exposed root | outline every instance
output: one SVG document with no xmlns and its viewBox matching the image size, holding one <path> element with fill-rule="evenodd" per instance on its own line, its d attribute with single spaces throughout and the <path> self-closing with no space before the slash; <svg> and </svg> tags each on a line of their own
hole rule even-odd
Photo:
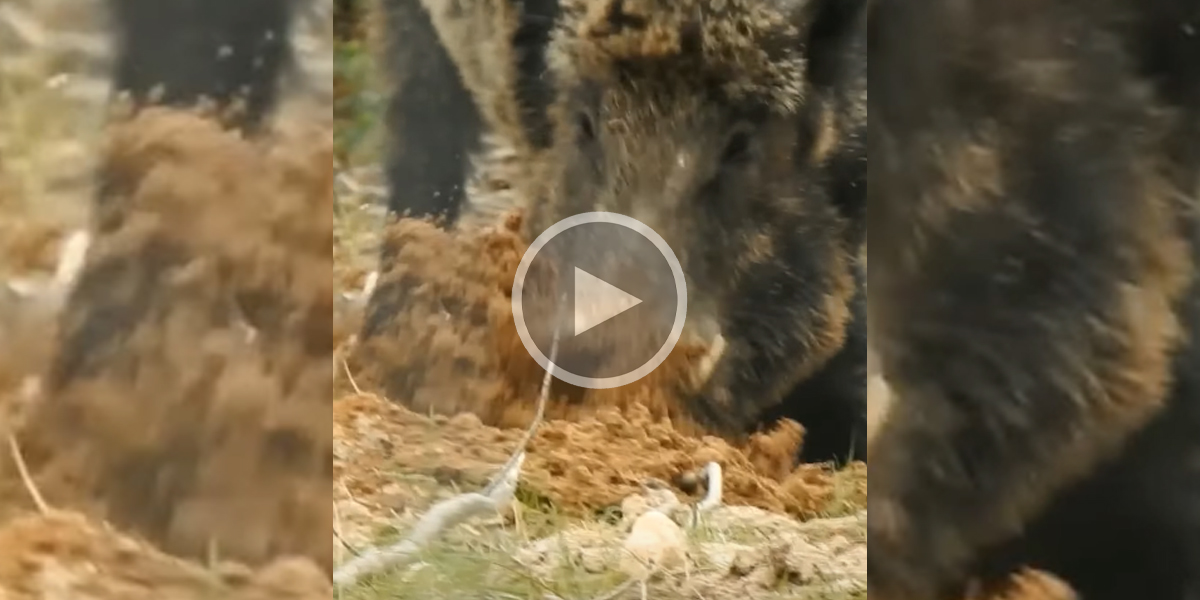
<svg viewBox="0 0 1200 600">
<path fill-rule="evenodd" d="M 407 539 L 388 547 L 370 549 L 351 561 L 337 568 L 333 577 L 335 586 L 340 589 L 352 586 L 364 577 L 388 568 L 399 566 L 411 561 L 418 551 L 445 531 L 475 516 L 502 510 L 512 501 L 526 455 L 526 448 L 543 420 L 553 370 L 553 361 L 557 359 L 559 337 L 556 331 L 550 357 L 551 367 L 546 371 L 538 401 L 535 417 L 512 455 L 493 480 L 480 492 L 465 493 L 435 504 L 419 521 Z"/>
</svg>

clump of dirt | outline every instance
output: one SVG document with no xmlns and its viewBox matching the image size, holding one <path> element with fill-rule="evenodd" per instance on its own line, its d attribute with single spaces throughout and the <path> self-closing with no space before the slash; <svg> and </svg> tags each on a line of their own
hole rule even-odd
<svg viewBox="0 0 1200 600">
<path fill-rule="evenodd" d="M 319 600 L 332 597 L 332 588 L 325 574 L 308 560 L 280 559 L 256 571 L 239 565 L 224 563 L 211 570 L 167 556 L 146 544 L 90 522 L 80 515 L 72 513 L 51 513 L 17 518 L 0 529 L 0 596 L 10 600 L 49 600 L 55 598 L 87 598 L 91 600 L 200 600 L 212 598 L 235 600 Z"/>
<path fill-rule="evenodd" d="M 385 254 L 377 290 L 364 317 L 363 336 L 349 360 L 358 384 L 374 388 L 422 413 L 431 409 L 448 415 L 470 410 L 495 423 L 504 387 L 496 354 L 497 341 L 490 325 L 501 321 L 509 306 L 499 291 L 504 273 L 514 272 L 522 252 L 518 235 L 507 228 L 489 231 L 488 235 L 460 237 L 421 220 L 403 219 L 388 227 L 384 242 Z M 446 317 L 453 310 L 453 321 Z"/>
<path fill-rule="evenodd" d="M 678 431 L 668 419 L 654 418 L 646 408 L 635 406 L 625 412 L 606 407 L 576 421 L 551 420 L 544 423 L 530 444 L 521 480 L 525 489 L 567 513 L 583 513 L 619 505 L 622 499 L 641 490 L 642 483 L 651 478 L 668 482 L 713 460 L 723 466 L 724 501 L 807 518 L 824 512 L 834 501 L 847 500 L 859 506 L 865 504 L 866 467 L 856 467 L 837 475 L 815 464 L 781 470 L 782 455 L 794 456 L 795 446 L 781 446 L 779 440 L 799 440 L 794 423 L 740 450 L 713 436 L 697 437 Z M 338 448 L 335 454 L 335 474 L 356 501 L 369 505 L 397 507 L 386 497 L 397 472 L 420 473 L 469 490 L 483 486 L 514 449 L 524 431 L 489 427 L 473 414 L 423 416 L 377 396 L 364 394 L 342 398 L 334 405 L 334 427 Z"/>
<path fill-rule="evenodd" d="M 600 409 L 594 416 L 577 421 L 550 421 L 541 428 L 529 447 L 527 480 L 531 486 L 561 505 L 595 508 L 617 504 L 625 497 L 640 490 L 641 483 L 648 478 L 671 481 L 710 462 L 716 462 L 723 467 L 723 492 L 726 503 L 752 506 L 805 518 L 815 517 L 828 507 L 834 493 L 834 477 L 828 469 L 817 465 L 792 466 L 799 444 L 779 445 L 780 440 L 799 442 L 798 425 L 786 423 L 744 448 L 737 448 L 718 438 L 710 436 L 698 437 L 681 432 L 667 419 L 654 419 L 648 410 L 635 405 L 625 412 L 609 408 Z"/>
<path fill-rule="evenodd" d="M 108 137 L 91 249 L 59 321 L 54 356 L 42 372 L 42 397 L 34 404 L 17 437 L 40 488 L 52 505 L 76 508 L 133 531 L 175 555 L 202 558 L 214 555 L 255 565 L 283 555 L 302 555 L 331 570 L 331 506 L 332 266 L 332 139 L 327 127 L 286 127 L 260 140 L 248 141 L 198 115 L 155 109 L 115 125 Z M 0 465 L 4 487 L 17 488 L 9 460 Z"/>
<path fill-rule="evenodd" d="M 0 213 L 0 273 L 25 273 L 29 271 L 48 271 L 53 269 L 57 261 L 58 243 L 63 233 L 61 227 L 48 221 L 31 221 L 27 219 L 6 218 Z"/>
</svg>

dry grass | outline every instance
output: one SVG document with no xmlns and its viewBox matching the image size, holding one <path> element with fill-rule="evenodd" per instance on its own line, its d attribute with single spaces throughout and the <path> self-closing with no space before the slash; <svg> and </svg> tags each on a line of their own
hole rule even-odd
<svg viewBox="0 0 1200 600">
<path fill-rule="evenodd" d="M 346 592 L 344 597 L 365 600 L 417 597 L 440 598 L 482 597 L 533 600 L 593 600 L 622 588 L 629 578 L 616 567 L 620 559 L 620 545 L 627 533 L 619 521 L 572 519 L 557 514 L 549 507 L 535 508 L 521 504 L 519 522 L 498 517 L 471 524 L 425 549 L 418 561 L 407 568 L 371 579 Z M 718 598 L 844 600 L 866 598 L 865 587 L 846 578 L 806 579 L 798 549 L 791 565 L 785 559 L 772 565 L 772 553 L 782 546 L 769 528 L 753 520 L 765 515 L 756 513 L 704 523 L 687 532 L 691 560 L 688 568 L 664 573 L 648 582 L 649 598 Z M 817 541 L 811 546 L 832 557 L 858 540 L 849 539 L 843 531 L 830 534 L 838 542 Z M 805 543 L 799 538 L 818 539 L 822 536 L 810 530 L 792 534 L 797 547 Z M 399 530 L 380 532 L 379 543 L 387 543 L 404 536 Z M 632 591 L 619 597 L 633 598 L 638 596 Z M 865 547 L 861 554 L 865 569 Z"/>
</svg>

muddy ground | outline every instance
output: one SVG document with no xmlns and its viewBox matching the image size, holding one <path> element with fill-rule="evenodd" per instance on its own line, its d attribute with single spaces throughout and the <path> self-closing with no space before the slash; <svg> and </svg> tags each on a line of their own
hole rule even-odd
<svg viewBox="0 0 1200 600">
<path fill-rule="evenodd" d="M 679 485 L 679 478 L 714 460 L 724 468 L 724 506 L 688 534 L 694 555 L 689 574 L 671 573 L 650 583 L 651 598 L 722 597 L 735 593 L 757 598 L 865 598 L 865 466 L 856 465 L 841 473 L 816 465 L 794 469 L 790 464 L 803 433 L 794 423 L 755 438 L 747 448 L 735 448 L 689 424 L 668 390 L 704 350 L 681 347 L 661 369 L 633 386 L 587 394 L 553 385 L 545 422 L 529 446 L 513 510 L 475 520 L 447 534 L 417 566 L 393 572 L 348 591 L 353 598 L 404 597 L 419 590 L 434 597 L 485 597 L 484 589 L 521 598 L 594 598 L 613 591 L 626 577 L 619 568 L 619 550 L 634 514 L 621 511 L 648 481 L 662 482 L 681 503 L 695 502 L 703 491 Z M 510 455 L 533 416 L 543 375 L 515 335 L 507 291 L 526 243 L 513 232 L 519 215 L 505 214 L 513 187 L 507 180 L 513 158 L 500 144 L 483 160 L 484 170 L 470 188 L 474 201 L 488 208 L 463 232 L 449 233 L 410 219 L 385 228 L 377 138 L 341 154 L 335 227 L 338 369 L 334 409 L 338 562 L 350 559 L 364 547 L 401 538 L 433 503 L 456 493 L 481 489 Z M 386 243 L 396 254 L 377 279 L 380 293 L 394 310 L 379 336 L 355 345 L 363 315 L 362 300 L 353 298 L 378 266 L 377 255 Z M 374 73 L 358 93 L 377 97 L 387 90 Z M 414 293 L 404 292 L 401 281 L 411 278 L 422 283 Z M 342 81 L 341 94 L 354 86 Z"/>
</svg>

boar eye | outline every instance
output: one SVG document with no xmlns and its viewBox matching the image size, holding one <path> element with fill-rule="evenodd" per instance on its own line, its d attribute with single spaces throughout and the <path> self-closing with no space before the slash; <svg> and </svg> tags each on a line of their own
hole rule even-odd
<svg viewBox="0 0 1200 600">
<path fill-rule="evenodd" d="M 588 114 L 584 112 L 578 112 L 576 118 L 576 126 L 581 139 L 584 141 L 591 141 L 595 139 L 596 135 L 594 123 L 592 117 Z"/>
<path fill-rule="evenodd" d="M 746 131 L 736 131 L 729 139 L 724 149 L 721 158 L 722 165 L 738 165 L 743 164 L 750 158 L 752 143 L 750 133 Z"/>
</svg>

